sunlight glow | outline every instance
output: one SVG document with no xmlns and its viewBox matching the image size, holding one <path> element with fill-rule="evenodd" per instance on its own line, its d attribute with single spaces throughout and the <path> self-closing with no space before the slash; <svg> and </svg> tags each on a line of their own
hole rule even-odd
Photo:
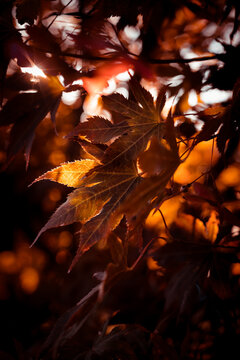
<svg viewBox="0 0 240 360">
<path fill-rule="evenodd" d="M 154 100 L 156 100 L 158 95 L 158 90 L 156 84 L 153 82 L 143 78 L 141 81 L 141 83 L 142 87 L 146 89 L 152 96 Z"/>
<path fill-rule="evenodd" d="M 105 88 L 102 93 L 104 94 L 102 95 L 108 95 L 112 93 L 116 90 L 116 83 L 114 79 L 115 78 L 111 78 L 111 79 L 107 81 L 108 85 L 109 86 Z"/>
<path fill-rule="evenodd" d="M 218 54 L 222 53 L 224 49 L 222 44 L 218 42 L 215 40 L 211 41 L 211 42 L 208 47 L 208 51 L 213 53 Z"/>
<path fill-rule="evenodd" d="M 84 112 L 88 115 L 94 116 L 100 115 L 102 107 L 101 106 L 100 99 L 100 95 L 96 94 L 92 95 L 87 95 L 87 96 L 84 102 L 83 106 Z"/>
<path fill-rule="evenodd" d="M 79 99 L 81 94 L 80 90 L 75 90 L 77 91 L 67 92 L 63 92 L 62 95 L 62 100 L 65 105 L 72 105 Z"/>
<path fill-rule="evenodd" d="M 74 104 L 80 99 L 81 95 L 81 91 L 79 90 L 76 90 L 68 92 L 63 91 L 62 95 L 62 99 L 63 103 L 70 106 Z M 82 86 L 83 84 L 83 83 L 82 79 L 80 79 L 73 81 L 74 82 L 70 85 L 78 85 Z M 61 84 L 64 86 L 64 78 L 61 74 L 58 78 Z"/>
<path fill-rule="evenodd" d="M 69 2 L 69 0 L 61 0 L 62 5 L 64 6 L 68 5 L 68 9 L 69 7 L 72 8 L 76 7 L 78 4 L 77 0 L 72 0 L 72 2 Z"/>
<path fill-rule="evenodd" d="M 36 77 L 38 77 L 47 78 L 47 77 L 44 73 L 38 66 L 34 65 L 31 67 L 21 67 L 21 71 L 24 73 L 27 73 L 33 75 L 34 78 L 32 80 L 34 81 L 35 76 Z"/>
<path fill-rule="evenodd" d="M 72 84 L 73 85 L 81 85 L 82 87 L 83 83 L 82 79 L 77 79 L 79 80 L 74 80 Z"/>
<path fill-rule="evenodd" d="M 193 90 L 190 90 L 188 98 L 188 104 L 192 107 L 196 106 L 198 102 L 197 94 L 195 90 L 191 89 Z"/>
<path fill-rule="evenodd" d="M 108 19 L 108 20 L 111 24 L 116 26 L 120 19 L 120 16 L 110 16 Z"/>
<path fill-rule="evenodd" d="M 123 87 L 120 87 L 116 89 L 116 93 L 118 93 L 122 95 L 123 95 L 127 100 L 129 96 L 129 92 L 127 88 Z"/>
<path fill-rule="evenodd" d="M 111 119 L 111 115 L 110 114 L 107 110 L 103 109 L 102 105 L 101 96 L 98 94 L 91 94 L 87 95 L 83 104 L 83 108 L 84 112 L 81 114 L 80 121 L 82 122 L 86 121 L 89 116 L 101 116 L 106 118 Z"/>
<path fill-rule="evenodd" d="M 64 77 L 61 75 L 59 75 L 58 78 L 61 84 L 64 86 Z"/>
<path fill-rule="evenodd" d="M 209 104 L 220 103 L 226 101 L 231 97 L 232 93 L 232 91 L 225 91 L 217 89 L 210 89 L 210 90 L 203 92 L 200 94 L 201 100 L 205 103 Z"/>
<path fill-rule="evenodd" d="M 140 29 L 136 27 L 127 25 L 124 29 L 124 32 L 126 36 L 129 40 L 133 41 L 137 40 L 138 36 L 139 38 L 140 33 Z"/>
<path fill-rule="evenodd" d="M 173 101 L 174 97 L 173 96 L 169 98 L 166 101 L 161 114 L 162 114 L 163 118 L 167 118 L 169 111 L 173 105 Z"/>
<path fill-rule="evenodd" d="M 20 284 L 25 293 L 31 294 L 32 293 L 37 289 L 40 280 L 38 272 L 34 268 L 30 267 L 26 267 L 21 273 L 19 278 L 20 282 Z"/>
<path fill-rule="evenodd" d="M 134 72 L 132 69 L 128 69 L 130 70 L 117 74 L 119 75 L 116 75 L 116 79 L 122 81 L 126 81 L 130 80 L 131 76 L 133 76 Z"/>
</svg>

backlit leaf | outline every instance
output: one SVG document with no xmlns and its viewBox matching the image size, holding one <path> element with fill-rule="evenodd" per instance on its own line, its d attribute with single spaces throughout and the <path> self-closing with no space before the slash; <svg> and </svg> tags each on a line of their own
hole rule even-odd
<svg viewBox="0 0 240 360">
<path fill-rule="evenodd" d="M 158 195 L 159 201 L 164 198 L 165 191 L 165 187 L 176 169 L 179 163 L 177 162 L 168 168 L 163 170 L 159 175 L 151 176 L 147 178 L 142 179 L 141 183 L 131 192 L 120 208 L 120 211 L 129 214 L 133 216 L 140 212 L 142 208 L 144 208 L 148 203 L 151 200 Z"/>
<path fill-rule="evenodd" d="M 85 174 L 97 164 L 94 160 L 87 159 L 85 160 L 77 161 L 66 163 L 65 163 L 54 169 L 47 172 L 36 179 L 35 179 L 33 183 L 37 182 L 38 181 L 47 179 L 53 181 L 66 185 L 70 187 L 74 187 L 76 188 L 80 185 L 80 181 Z"/>
<path fill-rule="evenodd" d="M 158 175 L 162 171 L 168 167 L 170 167 L 172 162 L 176 160 L 173 156 L 172 152 L 165 146 L 161 143 L 159 141 L 155 135 L 151 140 L 150 144 L 147 150 L 140 154 L 139 153 L 138 165 L 142 171 L 148 175 L 148 176 L 153 175 Z"/>
<path fill-rule="evenodd" d="M 102 117 L 97 116 L 90 118 L 85 122 L 79 123 L 74 129 L 68 136 L 70 137 L 77 136 L 86 136 L 87 139 L 95 143 L 106 143 L 110 140 L 118 136 L 123 134 L 128 128 L 127 123 L 122 123 L 115 125 L 108 120 Z"/>
<path fill-rule="evenodd" d="M 125 99 L 121 94 L 111 94 L 113 95 L 103 97 L 103 102 L 107 109 L 111 111 L 120 113 L 125 117 L 129 127 L 127 134 L 122 136 L 109 146 L 105 154 L 103 161 L 106 163 L 122 158 L 126 160 L 130 157 L 135 161 L 140 151 L 144 150 L 151 136 L 155 134 L 159 137 L 163 136 L 163 132 L 164 124 L 157 113 L 155 106 L 153 105 L 153 101 L 151 97 L 148 97 L 148 100 L 144 100 L 146 90 L 139 86 L 139 85 L 135 87 L 135 83 L 132 83 L 131 88 L 137 102 Z"/>
<path fill-rule="evenodd" d="M 42 233 L 51 228 L 70 224 L 74 222 L 81 222 L 83 225 L 80 232 L 80 240 L 78 253 L 73 263 L 73 265 L 81 254 L 98 241 L 106 236 L 110 231 L 116 227 L 122 218 L 121 214 L 117 215 L 113 214 L 139 180 L 134 163 L 125 163 L 121 169 L 116 168 L 112 166 L 104 166 L 100 165 L 92 169 L 85 178 L 78 183 L 79 188 L 73 191 L 68 197 L 67 201 L 59 207 L 39 233 L 35 241 L 39 238 Z"/>
</svg>

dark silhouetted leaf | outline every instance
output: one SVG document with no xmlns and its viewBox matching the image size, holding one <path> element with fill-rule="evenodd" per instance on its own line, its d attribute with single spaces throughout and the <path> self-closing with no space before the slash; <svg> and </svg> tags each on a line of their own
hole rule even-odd
<svg viewBox="0 0 240 360">
<path fill-rule="evenodd" d="M 33 25 L 34 21 L 35 20 L 36 20 L 39 13 L 40 7 L 40 0 L 17 0 L 16 5 L 16 15 L 17 19 L 20 24 L 29 23 L 27 24 Z"/>
<path fill-rule="evenodd" d="M 128 127 L 127 123 L 123 124 L 119 123 L 120 124 L 113 124 L 108 120 L 102 117 L 94 117 L 90 118 L 85 122 L 79 123 L 75 128 L 68 136 L 71 137 L 79 135 L 80 136 L 86 136 L 86 138 L 94 143 L 107 143 L 108 141 L 121 135 L 127 131 Z"/>
</svg>

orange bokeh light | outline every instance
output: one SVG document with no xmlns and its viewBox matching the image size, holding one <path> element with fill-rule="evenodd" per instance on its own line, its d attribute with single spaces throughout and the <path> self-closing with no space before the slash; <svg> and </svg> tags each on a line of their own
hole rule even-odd
<svg viewBox="0 0 240 360">
<path fill-rule="evenodd" d="M 37 290 L 39 283 L 40 279 L 37 270 L 32 267 L 25 267 L 20 274 L 19 278 L 21 287 L 25 293 L 30 294 L 31 294 Z"/>
</svg>

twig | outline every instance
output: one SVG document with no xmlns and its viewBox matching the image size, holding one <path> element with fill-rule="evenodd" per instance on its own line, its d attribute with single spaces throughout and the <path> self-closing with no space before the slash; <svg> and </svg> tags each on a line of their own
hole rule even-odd
<svg viewBox="0 0 240 360">
<path fill-rule="evenodd" d="M 198 57 L 186 59 L 182 58 L 170 59 L 145 59 L 152 64 L 162 64 L 179 63 L 189 63 L 197 61 L 206 61 L 215 59 L 219 59 L 219 55 L 209 55 L 211 56 Z"/>
<path fill-rule="evenodd" d="M 138 257 L 134 263 L 130 268 L 130 270 L 133 270 L 142 258 L 147 251 L 151 244 L 157 239 L 161 238 L 165 240 L 167 239 L 164 237 L 159 237 L 151 239 L 143 249 Z"/>
<path fill-rule="evenodd" d="M 210 56 L 202 57 L 187 59 L 181 59 L 183 58 L 175 59 L 159 59 L 145 58 L 144 60 L 152 64 L 161 64 L 182 63 L 188 63 L 196 61 L 205 61 L 213 59 L 218 59 L 219 55 L 214 55 Z M 61 56 L 70 57 L 89 60 L 94 61 L 109 61 L 113 60 L 111 57 L 95 56 L 80 54 L 64 52 L 59 53 Z M 46 49 L 42 49 L 36 48 L 37 50 L 45 52 L 53 53 L 53 51 Z M 135 55 L 135 57 L 140 58 L 141 58 L 141 56 Z M 115 57 L 114 56 L 114 60 L 119 60 Z"/>
<path fill-rule="evenodd" d="M 160 208 L 158 210 L 161 215 L 165 228 L 166 232 L 169 237 L 171 237 L 171 234 L 167 224 L 164 216 Z"/>
<path fill-rule="evenodd" d="M 183 162 L 188 158 L 188 157 L 192 151 L 194 147 L 193 146 L 193 145 L 189 147 L 180 155 L 180 159 L 188 152 L 187 156 L 182 160 L 180 161 Z"/>
<path fill-rule="evenodd" d="M 187 59 L 181 59 L 183 58 L 175 59 L 157 59 L 147 58 L 144 60 L 152 64 L 162 64 L 181 63 L 188 63 L 196 61 L 205 61 L 213 59 L 218 59 L 218 57 L 217 55 L 214 55 L 210 56 L 202 57 Z M 67 53 L 62 53 L 61 55 L 63 56 L 81 58 L 86 58 L 86 55 Z M 103 60 L 112 60 L 111 58 L 99 57 L 94 57 L 88 56 L 87 59 L 90 60 L 96 61 Z M 136 55 L 134 55 L 137 57 L 140 57 Z"/>
<path fill-rule="evenodd" d="M 65 9 L 67 7 L 68 7 L 73 0 L 69 0 L 69 2 L 64 6 L 62 8 L 59 13 L 57 13 L 53 19 L 47 27 L 47 30 L 49 30 L 49 29 L 55 21 L 56 20 L 58 16 L 60 16 Z"/>
</svg>

